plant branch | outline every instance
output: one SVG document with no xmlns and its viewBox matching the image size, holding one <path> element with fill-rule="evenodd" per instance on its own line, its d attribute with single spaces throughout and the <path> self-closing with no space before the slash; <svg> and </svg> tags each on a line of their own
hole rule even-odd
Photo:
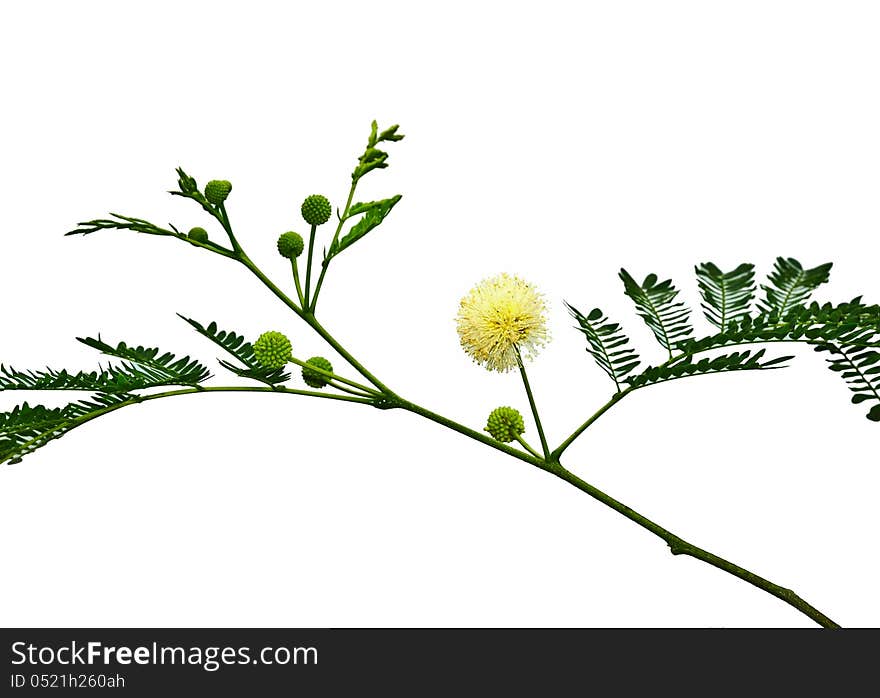
<svg viewBox="0 0 880 698">
<path fill-rule="evenodd" d="M 741 579 L 782 600 L 825 628 L 840 628 L 838 624 L 804 600 L 790 589 L 780 586 L 741 567 L 690 543 L 660 526 L 577 476 L 558 464 L 551 464 L 550 472 L 644 528 L 665 541 L 673 555 L 688 555 Z"/>
<path fill-rule="evenodd" d="M 607 411 L 634 390 L 631 387 L 616 393 L 598 410 L 582 424 L 558 447 L 550 454 L 550 461 L 558 461 L 565 450 L 586 430 Z"/>
</svg>

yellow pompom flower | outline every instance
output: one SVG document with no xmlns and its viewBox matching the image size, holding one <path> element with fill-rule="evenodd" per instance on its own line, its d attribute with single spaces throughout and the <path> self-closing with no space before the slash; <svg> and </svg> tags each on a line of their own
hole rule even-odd
<svg viewBox="0 0 880 698">
<path fill-rule="evenodd" d="M 479 282 L 461 301 L 457 319 L 457 329 L 462 347 L 475 361 L 489 370 L 507 372 L 517 367 L 517 349 L 523 358 L 533 358 L 539 348 L 545 344 L 549 337 L 546 327 L 546 306 L 542 296 L 534 286 L 516 276 L 504 273 Z"/>
</svg>

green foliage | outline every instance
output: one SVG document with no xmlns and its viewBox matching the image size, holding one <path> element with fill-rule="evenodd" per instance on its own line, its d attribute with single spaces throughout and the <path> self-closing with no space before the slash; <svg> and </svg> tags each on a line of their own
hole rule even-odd
<svg viewBox="0 0 880 698">
<path fill-rule="evenodd" d="M 401 134 L 397 134 L 398 125 L 394 125 L 379 133 L 377 122 L 373 121 L 371 125 L 371 131 L 366 149 L 359 159 L 358 164 L 352 174 L 352 180 L 356 181 L 374 169 L 383 169 L 387 167 L 388 153 L 375 147 L 382 142 L 397 142 L 405 137 Z"/>
<path fill-rule="evenodd" d="M 627 294 L 635 303 L 637 311 L 669 354 L 669 359 L 658 366 L 651 366 L 636 375 L 632 374 L 640 359 L 617 323 L 611 323 L 598 308 L 585 316 L 572 306 L 566 304 L 588 340 L 588 351 L 602 369 L 614 380 L 619 392 L 625 383 L 629 390 L 688 376 L 743 370 L 762 370 L 783 367 L 792 357 L 788 356 L 764 360 L 764 349 L 729 352 L 710 358 L 697 358 L 698 354 L 712 350 L 762 343 L 796 342 L 814 346 L 816 350 L 830 353 L 829 367 L 843 377 L 854 394 L 853 403 L 870 401 L 880 403 L 880 306 L 863 304 L 861 297 L 839 304 L 806 302 L 813 290 L 828 280 L 831 263 L 806 270 L 796 259 L 778 257 L 763 289 L 766 295 L 755 312 L 751 308 L 755 293 L 754 265 L 745 263 L 726 273 L 710 261 L 695 268 L 705 316 L 718 331 L 702 338 L 695 338 L 689 320 L 689 311 L 677 297 L 678 291 L 670 281 L 658 282 L 656 274 L 649 274 L 640 285 L 624 269 L 619 272 Z M 880 404 L 873 404 L 868 413 L 869 420 L 880 421 Z"/>
<path fill-rule="evenodd" d="M 27 403 L 17 406 L 10 412 L 0 413 L 0 464 L 7 462 L 17 463 L 26 455 L 67 433 L 74 428 L 98 416 L 127 405 L 134 404 L 141 399 L 137 396 L 118 394 L 99 393 L 86 400 L 77 401 L 60 408 L 49 408 L 42 405 L 31 406 Z"/>
<path fill-rule="evenodd" d="M 224 360 L 218 359 L 221 366 L 241 377 L 257 380 L 270 386 L 275 386 L 285 382 L 290 378 L 290 374 L 282 368 L 271 369 L 262 366 L 257 360 L 251 343 L 247 342 L 243 336 L 231 331 L 219 330 L 215 322 L 205 326 L 194 320 L 178 314 L 184 320 L 198 332 L 212 341 L 240 361 L 243 366 L 239 366 Z"/>
<path fill-rule="evenodd" d="M 635 303 L 638 313 L 649 327 L 659 342 L 668 352 L 671 358 L 677 344 L 688 339 L 693 332 L 689 319 L 690 311 L 683 302 L 675 300 L 679 293 L 670 280 L 658 282 L 658 277 L 654 274 L 647 275 L 642 284 L 638 284 L 625 269 L 621 269 L 619 275 L 624 284 L 625 292 Z"/>
<path fill-rule="evenodd" d="M 732 322 L 722 331 L 697 340 L 692 339 L 680 344 L 679 349 L 685 353 L 692 354 L 720 347 L 761 342 L 794 341 L 811 343 L 835 340 L 857 328 L 871 329 L 880 333 L 880 306 L 863 304 L 858 297 L 849 302 L 834 305 L 827 303 L 821 305 L 815 302 L 808 305 L 793 308 L 781 319 L 776 311 L 760 312 L 753 316 L 744 316 Z"/>
<path fill-rule="evenodd" d="M 715 326 L 724 329 L 730 322 L 738 320 L 748 315 L 755 292 L 754 265 L 745 263 L 740 265 L 730 272 L 723 272 L 713 263 L 707 262 L 695 267 L 700 292 L 703 299 L 702 305 L 706 318 Z"/>
<path fill-rule="evenodd" d="M 841 338 L 839 343 L 820 343 L 815 348 L 817 352 L 827 352 L 832 355 L 826 359 L 831 370 L 839 374 L 853 393 L 852 402 L 858 404 L 868 401 L 874 402 L 866 416 L 873 421 L 880 421 L 880 352 L 875 348 L 866 347 L 865 344 L 875 339 L 875 332 L 858 328 Z"/>
<path fill-rule="evenodd" d="M 159 348 L 130 347 L 124 342 L 119 343 L 114 347 L 99 338 L 76 338 L 81 342 L 107 355 L 117 357 L 138 366 L 138 371 L 158 385 L 185 385 L 196 386 L 211 377 L 210 371 L 203 365 L 187 356 L 178 359 L 172 353 L 160 353 Z"/>
<path fill-rule="evenodd" d="M 622 330 L 619 324 L 610 322 L 600 309 L 596 308 L 585 316 L 573 306 L 566 303 L 567 308 L 578 323 L 578 327 L 586 336 L 588 343 L 587 350 L 602 369 L 615 383 L 617 390 L 621 391 L 621 384 L 629 373 L 640 364 L 639 356 L 633 348 L 628 346 L 629 340 Z"/>
<path fill-rule="evenodd" d="M 761 309 L 766 312 L 775 312 L 782 318 L 794 308 L 806 302 L 812 292 L 820 285 L 828 281 L 832 263 L 823 264 L 811 269 L 805 270 L 799 262 L 792 258 L 777 257 L 773 271 L 769 274 L 768 284 L 760 286 L 765 292 L 765 297 L 760 304 Z"/>
<path fill-rule="evenodd" d="M 125 229 L 146 234 L 178 237 L 183 239 L 187 237 L 175 229 L 171 230 L 162 228 L 146 220 L 114 213 L 110 213 L 111 219 L 95 219 L 77 224 L 77 228 L 66 233 L 66 235 L 87 235 L 101 230 L 114 229 Z"/>
<path fill-rule="evenodd" d="M 690 376 L 745 370 L 763 370 L 781 368 L 793 356 L 784 356 L 762 361 L 766 350 L 762 349 L 756 352 L 749 351 L 735 352 L 710 358 L 706 357 L 695 361 L 691 355 L 682 355 L 671 361 L 655 367 L 650 367 L 627 381 L 633 389 L 648 385 Z"/>
<path fill-rule="evenodd" d="M 403 196 L 397 195 L 388 199 L 363 203 L 356 203 L 349 208 L 347 220 L 357 215 L 364 214 L 362 218 L 341 238 L 333 241 L 326 255 L 326 260 L 328 260 L 341 252 L 362 238 L 382 223 L 390 211 Z"/>
<path fill-rule="evenodd" d="M 22 371 L 0 365 L 0 391 L 17 390 L 81 390 L 93 392 L 118 393 L 126 393 L 131 391 L 156 387 L 178 385 L 195 385 L 209 377 L 190 373 L 169 375 L 167 371 L 158 372 L 152 369 L 145 370 L 134 364 L 124 363 L 118 366 L 110 366 L 92 372 L 82 371 L 71 373 L 66 370 Z"/>
</svg>

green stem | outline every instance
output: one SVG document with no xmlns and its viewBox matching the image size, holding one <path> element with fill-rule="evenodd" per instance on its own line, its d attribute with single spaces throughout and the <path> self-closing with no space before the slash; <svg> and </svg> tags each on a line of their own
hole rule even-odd
<svg viewBox="0 0 880 698">
<path fill-rule="evenodd" d="M 366 393 L 360 390 L 352 388 L 336 381 L 330 380 L 327 385 L 349 394 L 372 399 L 378 398 L 378 394 L 374 392 Z"/>
<path fill-rule="evenodd" d="M 305 301 L 302 288 L 300 282 L 298 271 L 298 267 L 297 263 L 296 258 L 291 259 L 292 272 L 294 281 L 298 299 L 300 303 L 300 307 L 305 307 Z"/>
<path fill-rule="evenodd" d="M 338 224 L 329 249 L 334 249 L 343 226 L 347 218 L 351 205 L 357 184 L 358 179 L 353 179 L 342 215 L 339 218 Z M 326 256 L 322 261 L 322 267 L 309 308 L 313 314 L 314 313 L 319 295 L 330 261 Z"/>
<path fill-rule="evenodd" d="M 392 401 L 394 407 L 398 407 L 418 415 L 511 456 L 546 470 L 546 465 L 542 459 L 531 454 L 525 453 L 498 441 L 484 433 L 477 431 L 409 401 L 395 397 Z"/>
<path fill-rule="evenodd" d="M 550 459 L 551 455 L 539 415 L 519 349 L 515 344 L 514 346 L 517 361 L 532 413 L 536 425 L 545 459 Z"/>
<path fill-rule="evenodd" d="M 291 358 L 291 362 L 303 368 L 306 368 L 330 379 L 336 380 L 358 389 L 366 393 L 375 395 L 376 393 L 366 386 L 338 375 L 332 372 L 326 371 L 317 366 L 312 365 L 295 358 Z"/>
<path fill-rule="evenodd" d="M 582 424 L 558 447 L 550 454 L 550 460 L 554 461 L 558 461 L 563 452 L 587 429 L 607 411 L 629 393 L 634 389 L 630 387 L 622 391 L 615 393 L 604 405 Z"/>
<path fill-rule="evenodd" d="M 226 211 L 224 202 L 218 206 L 219 212 L 219 219 L 221 224 L 228 236 L 234 252 L 240 254 L 242 253 L 242 249 L 237 240 L 232 230 L 227 211 Z"/>
<path fill-rule="evenodd" d="M 543 457 L 532 447 L 523 439 L 521 435 L 516 434 L 514 438 L 524 449 L 538 459 L 543 461 Z"/>
<path fill-rule="evenodd" d="M 303 309 L 308 309 L 309 305 L 309 300 L 311 276 L 312 271 L 313 253 L 316 231 L 316 226 L 312 224 L 311 228 L 308 247 L 307 265 L 304 296 Z"/>
<path fill-rule="evenodd" d="M 775 596 L 796 609 L 823 627 L 828 628 L 839 628 L 840 626 L 817 609 L 805 601 L 792 590 L 778 585 L 716 555 L 694 545 L 665 529 L 572 473 L 558 464 L 553 464 L 549 470 L 553 474 L 584 492 L 665 541 L 673 555 L 686 555 L 702 561 L 749 583 Z"/>
</svg>

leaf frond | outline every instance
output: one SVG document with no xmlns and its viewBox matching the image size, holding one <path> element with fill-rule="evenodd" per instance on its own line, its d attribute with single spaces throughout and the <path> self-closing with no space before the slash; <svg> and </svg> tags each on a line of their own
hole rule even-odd
<svg viewBox="0 0 880 698">
<path fill-rule="evenodd" d="M 805 303 L 813 291 L 822 284 L 828 281 L 832 263 L 826 263 L 811 269 L 804 269 L 797 259 L 778 257 L 772 270 L 768 276 L 768 283 L 761 286 L 766 295 L 760 304 L 761 310 L 765 312 L 776 312 L 780 317 L 784 317 L 794 308 Z"/>
<path fill-rule="evenodd" d="M 135 364 L 123 363 L 92 371 L 84 371 L 72 372 L 48 368 L 44 370 L 17 370 L 12 367 L 0 365 L 0 391 L 23 390 L 33 391 L 44 390 L 63 390 L 115 393 L 127 393 L 135 390 L 176 385 L 194 385 L 191 379 L 195 376 L 186 373 L 186 382 L 181 382 L 179 375 L 170 376 L 163 372 L 145 371 Z"/>
<path fill-rule="evenodd" d="M 103 341 L 99 336 L 95 338 L 76 338 L 82 343 L 107 355 L 117 357 L 137 366 L 141 373 L 158 384 L 182 385 L 197 386 L 212 376 L 204 365 L 188 356 L 179 359 L 170 353 L 160 353 L 159 348 L 130 347 L 123 341 L 114 346 Z"/>
<path fill-rule="evenodd" d="M 818 352 L 827 352 L 831 355 L 826 358 L 829 368 L 842 378 L 853 393 L 852 402 L 858 404 L 869 401 L 874 403 L 865 416 L 870 420 L 876 422 L 880 421 L 880 352 L 876 349 L 832 343 L 821 343 L 814 348 Z"/>
<path fill-rule="evenodd" d="M 751 305 L 755 295 L 754 264 L 743 263 L 730 272 L 722 272 L 714 263 L 706 262 L 695 267 L 700 292 L 703 300 L 702 306 L 706 319 L 715 326 L 723 329 L 731 322 L 738 320 L 749 314 Z"/>
<path fill-rule="evenodd" d="M 614 381 L 618 392 L 621 390 L 621 384 L 625 379 L 641 362 L 635 350 L 628 345 L 630 340 L 623 332 L 619 324 L 610 322 L 600 309 L 595 308 L 586 316 L 570 304 L 566 303 L 567 308 L 578 324 L 577 328 L 586 336 L 588 344 L 587 350 L 601 369 Z"/>
<path fill-rule="evenodd" d="M 160 227 L 146 220 L 114 213 L 109 213 L 112 218 L 102 219 L 96 219 L 78 223 L 76 228 L 66 233 L 65 235 L 87 235 L 98 231 L 111 229 L 126 230 L 147 234 L 177 237 L 185 239 L 185 236 L 178 232 Z"/>
<path fill-rule="evenodd" d="M 7 462 L 14 463 L 20 462 L 22 458 L 55 439 L 59 438 L 76 427 L 100 415 L 129 404 L 135 404 L 142 399 L 136 395 L 97 393 L 88 399 L 70 403 L 64 407 L 50 408 L 40 405 L 31 406 L 26 402 L 8 412 L 0 413 L 0 464 Z"/>
<path fill-rule="evenodd" d="M 633 300 L 639 314 L 655 336 L 658 341 L 672 356 L 672 352 L 677 344 L 690 338 L 693 333 L 693 329 L 690 323 L 690 311 L 684 303 L 676 300 L 679 292 L 669 280 L 659 282 L 656 274 L 649 274 L 640 285 L 625 269 L 621 269 L 619 275 L 624 284 L 625 293 Z"/>
<path fill-rule="evenodd" d="M 674 361 L 655 367 L 650 367 L 627 381 L 634 390 L 648 385 L 696 375 L 702 375 L 744 370 L 765 370 L 782 368 L 793 356 L 782 356 L 763 361 L 766 350 L 762 349 L 755 352 L 749 350 L 720 355 L 712 358 L 706 357 L 695 361 L 692 356 L 684 356 Z"/>
</svg>

